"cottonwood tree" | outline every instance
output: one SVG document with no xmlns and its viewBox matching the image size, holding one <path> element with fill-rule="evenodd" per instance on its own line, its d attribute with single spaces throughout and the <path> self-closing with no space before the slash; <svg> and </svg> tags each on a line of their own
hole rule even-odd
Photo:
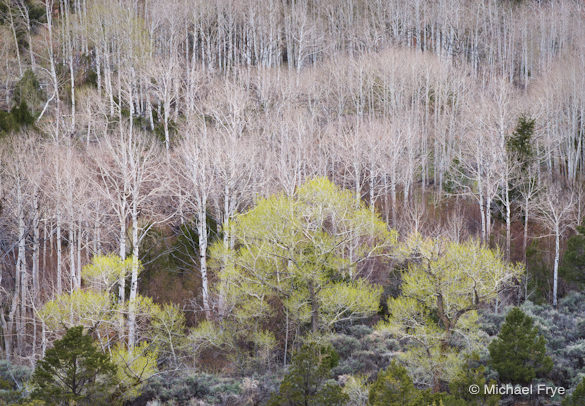
<svg viewBox="0 0 585 406">
<path fill-rule="evenodd" d="M 127 273 L 134 266 L 132 257 L 124 260 L 114 255 L 94 257 L 91 263 L 83 268 L 84 288 L 60 295 L 48 302 L 39 310 L 39 317 L 43 319 L 49 331 L 49 339 L 53 341 L 67 334 L 67 329 L 78 326 L 93 334 L 102 351 L 109 353 L 118 370 L 116 375 L 120 382 L 125 399 L 139 396 L 139 387 L 157 371 L 157 361 L 166 363 L 176 359 L 180 347 L 178 334 L 184 326 L 184 316 L 174 305 L 158 306 L 151 299 L 137 295 L 135 301 L 135 309 L 138 316 L 136 330 L 138 344 L 130 348 L 125 348 L 125 334 L 120 332 L 117 325 L 119 314 L 130 310 L 130 302 L 118 303 L 112 293 L 121 276 Z"/>
<path fill-rule="evenodd" d="M 477 310 L 483 305 L 496 300 L 500 291 L 522 275 L 523 267 L 505 263 L 499 253 L 482 247 L 478 242 L 473 240 L 459 244 L 439 239 L 426 239 L 414 234 L 407 241 L 403 249 L 408 262 L 408 271 L 402 274 L 401 294 L 388 300 L 389 319 L 377 328 L 390 331 L 411 344 L 410 348 L 403 357 L 410 367 L 412 373 L 436 392 L 440 391 L 441 381 L 448 381 L 457 373 L 462 361 L 461 355 L 477 348 L 480 344 Z"/>
<path fill-rule="evenodd" d="M 148 346 L 138 345 L 134 348 L 124 349 L 126 334 L 119 331 L 118 324 L 119 313 L 128 313 L 130 307 L 128 301 L 121 303 L 116 300 L 114 293 L 121 276 L 130 272 L 133 265 L 133 258 L 122 259 L 115 255 L 93 256 L 90 263 L 82 268 L 83 287 L 72 292 L 60 295 L 45 303 L 39 310 L 38 315 L 46 324 L 49 342 L 62 336 L 65 329 L 77 325 L 82 326 L 93 333 L 102 349 L 123 356 L 122 352 L 137 355 L 135 360 L 127 361 L 131 364 L 147 353 L 165 363 L 176 362 L 181 347 L 179 335 L 184 325 L 184 316 L 175 305 L 157 305 L 149 298 L 137 295 L 136 301 L 137 318 L 136 333 L 137 341 L 150 344 Z"/>
<path fill-rule="evenodd" d="M 230 319 L 238 326 L 253 326 L 253 332 L 247 336 L 252 339 L 265 329 L 273 335 L 283 330 L 285 336 L 284 351 L 288 352 L 289 332 L 308 323 L 313 333 L 329 329 L 340 322 L 358 319 L 377 311 L 380 288 L 371 284 L 362 272 L 366 261 L 386 253 L 396 242 L 396 233 L 388 230 L 384 223 L 350 192 L 341 190 L 325 178 L 317 178 L 302 185 L 292 197 L 277 195 L 259 201 L 253 209 L 228 224 L 235 242 L 233 248 L 226 249 L 220 241 L 211 248 L 212 260 L 220 270 L 217 288 L 225 290 L 225 300 L 232 312 L 225 319 L 226 324 Z M 274 320 L 274 325 L 261 322 L 281 311 L 285 313 L 285 320 Z M 355 248 L 353 259 L 346 256 L 350 246 Z"/>
</svg>

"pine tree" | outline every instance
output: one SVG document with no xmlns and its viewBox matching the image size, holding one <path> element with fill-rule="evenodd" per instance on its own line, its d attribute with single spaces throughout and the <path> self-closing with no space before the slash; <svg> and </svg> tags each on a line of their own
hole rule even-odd
<svg viewBox="0 0 585 406">
<path fill-rule="evenodd" d="M 575 283 L 582 287 L 585 285 L 585 222 L 583 224 L 577 227 L 577 234 L 569 238 L 567 244 L 567 248 L 565 252 L 559 272 L 562 278 L 566 281 Z"/>
<path fill-rule="evenodd" d="M 585 405 L 585 377 L 582 380 L 572 393 L 571 395 L 564 399 L 561 406 L 580 406 Z"/>
<path fill-rule="evenodd" d="M 50 404 L 77 404 L 82 405 L 111 403 L 114 399 L 117 385 L 116 380 L 116 366 L 110 361 L 109 356 L 98 349 L 89 335 L 83 333 L 83 326 L 69 328 L 62 339 L 55 341 L 53 348 L 47 350 L 45 357 L 38 363 L 33 375 L 32 382 L 35 388 L 32 395 L 33 399 L 42 400 Z"/>
<path fill-rule="evenodd" d="M 525 172 L 534 157 L 534 150 L 532 144 L 532 137 L 535 125 L 535 120 L 522 115 L 519 119 L 514 133 L 507 139 L 506 148 L 508 152 L 520 165 L 522 172 Z"/>
<path fill-rule="evenodd" d="M 394 361 L 385 371 L 380 371 L 375 382 L 371 385 L 369 393 L 368 405 L 375 406 L 418 406 L 423 405 L 442 406 L 468 406 L 476 403 L 458 397 L 454 394 L 450 394 L 446 392 L 433 393 L 430 389 L 420 389 L 416 388 L 406 368 Z M 484 397 L 478 398 L 482 405 L 493 405 L 494 403 L 490 403 L 489 399 L 484 402 Z"/>
<path fill-rule="evenodd" d="M 514 307 L 508 313 L 498 336 L 489 346 L 492 366 L 498 371 L 501 382 L 516 384 L 527 384 L 537 377 L 545 375 L 552 367 L 552 359 L 546 355 L 546 340 L 539 333 L 537 328 L 533 324 L 533 320 L 518 307 Z"/>
<path fill-rule="evenodd" d="M 478 353 L 474 352 L 468 356 L 462 368 L 453 381 L 449 385 L 450 393 L 460 399 L 464 400 L 467 406 L 498 406 L 500 398 L 499 395 L 488 394 L 483 391 L 484 385 L 492 385 L 496 383 L 495 381 L 486 379 L 486 368 L 483 364 Z M 469 389 L 471 385 L 478 385 L 481 389 L 478 394 L 474 394 L 470 393 Z"/>
<path fill-rule="evenodd" d="M 284 378 L 280 386 L 279 393 L 273 395 L 268 404 L 272 406 L 282 405 L 291 406 L 321 406 L 342 404 L 349 398 L 342 391 L 340 386 L 331 380 L 331 371 L 338 363 L 338 356 L 331 346 L 315 342 L 308 342 L 294 356 L 288 373 Z"/>
<path fill-rule="evenodd" d="M 415 387 L 405 367 L 400 365 L 395 361 L 385 370 L 379 372 L 376 380 L 371 386 L 369 394 L 369 404 L 373 406 L 392 405 L 415 405 L 419 398 L 419 392 Z"/>
</svg>

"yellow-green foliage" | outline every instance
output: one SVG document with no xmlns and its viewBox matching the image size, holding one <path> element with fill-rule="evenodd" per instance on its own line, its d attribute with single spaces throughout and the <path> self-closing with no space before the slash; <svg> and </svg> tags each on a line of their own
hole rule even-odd
<svg viewBox="0 0 585 406">
<path fill-rule="evenodd" d="M 210 265 L 219 270 L 219 283 L 215 286 L 225 309 L 233 309 L 229 315 L 236 324 L 245 327 L 246 335 L 253 336 L 254 332 L 266 329 L 270 318 L 279 318 L 269 328 L 289 328 L 317 320 L 320 328 L 331 328 L 335 323 L 368 316 L 378 311 L 381 289 L 367 281 L 359 264 L 367 259 L 384 255 L 397 244 L 397 232 L 388 229 L 384 222 L 349 191 L 339 188 L 326 178 L 316 178 L 302 185 L 293 196 L 279 194 L 260 200 L 253 209 L 236 217 L 229 225 L 227 231 L 235 243 L 234 249 L 227 247 L 220 241 L 212 246 Z M 289 322 L 288 327 L 280 325 Z M 318 319 L 313 317 L 318 312 Z"/>
<path fill-rule="evenodd" d="M 83 267 L 81 273 L 83 281 L 87 286 L 99 291 L 110 291 L 112 287 L 128 274 L 132 265 L 132 257 L 122 260 L 118 255 L 99 255 L 93 257 L 91 263 Z"/>
<path fill-rule="evenodd" d="M 124 393 L 123 397 L 128 400 L 137 397 L 140 393 L 141 387 L 145 381 L 157 372 L 157 366 L 158 350 L 147 342 L 143 342 L 129 349 L 118 343 L 113 349 L 111 353 L 112 362 L 117 366 L 117 376 Z"/>
<path fill-rule="evenodd" d="M 404 244 L 403 253 L 411 262 L 402 278 L 401 295 L 388 301 L 388 310 L 390 315 L 387 321 L 380 324 L 378 328 L 388 330 L 399 337 L 411 340 L 411 350 L 403 356 L 413 372 L 428 382 L 438 379 L 448 380 L 456 374 L 461 364 L 464 354 L 476 348 L 480 343 L 477 310 L 481 304 L 488 304 L 496 299 L 499 291 L 505 286 L 520 277 L 523 271 L 521 266 L 506 263 L 501 257 L 500 253 L 483 247 L 477 241 L 469 241 L 461 244 L 439 239 L 425 239 L 416 234 Z"/>
<path fill-rule="evenodd" d="M 143 341 L 138 345 L 127 349 L 125 345 L 125 319 L 128 309 L 128 302 L 120 303 L 110 291 L 126 274 L 131 265 L 132 258 L 122 260 L 114 255 L 93 257 L 92 263 L 82 269 L 83 285 L 88 287 L 60 295 L 45 304 L 39 313 L 39 317 L 43 320 L 48 330 L 58 337 L 68 328 L 79 325 L 83 326 L 95 336 L 103 349 L 110 351 L 112 361 L 118 366 L 117 373 L 125 399 L 131 399 L 139 395 L 142 383 L 156 372 L 159 346 L 176 361 L 177 336 L 184 328 L 184 316 L 177 308 L 171 305 L 160 306 L 154 303 L 151 298 L 137 296 L 134 303 L 137 317 L 137 339 Z"/>
<path fill-rule="evenodd" d="M 356 281 L 333 284 L 325 287 L 321 292 L 321 307 L 323 314 L 323 320 L 326 325 L 331 326 L 338 322 L 353 318 L 366 317 L 378 311 L 379 307 L 379 299 L 383 290 L 381 286 L 374 285 L 362 279 Z"/>
<path fill-rule="evenodd" d="M 256 357 L 262 362 L 267 363 L 271 360 L 271 356 L 277 344 L 276 339 L 273 333 L 269 331 L 263 330 L 255 333 L 252 338 L 252 342 L 254 343 L 256 353 Z"/>
<path fill-rule="evenodd" d="M 231 336 L 228 332 L 228 328 L 219 328 L 217 325 L 210 321 L 204 320 L 198 324 L 196 328 L 192 329 L 189 335 L 189 339 L 194 353 L 196 355 L 202 350 L 209 348 L 221 349 L 232 348 L 234 344 Z"/>
<path fill-rule="evenodd" d="M 178 352 L 184 350 L 186 345 L 185 330 L 186 330 L 184 313 L 176 305 L 170 304 L 166 304 L 162 306 L 156 306 L 152 315 L 151 326 L 154 333 L 152 337 L 152 342 L 156 345 L 159 350 L 159 354 L 172 360 L 175 365 L 178 361 Z"/>
<path fill-rule="evenodd" d="M 119 352 L 120 345 L 125 342 L 126 334 L 125 320 L 128 313 L 129 301 L 121 303 L 112 292 L 117 291 L 114 287 L 126 275 L 132 264 L 132 257 L 124 260 L 115 255 L 95 256 L 91 263 L 83 268 L 82 275 L 84 289 L 80 289 L 60 295 L 45 304 L 39 312 L 39 318 L 44 322 L 48 332 L 58 338 L 66 328 L 81 325 L 95 336 L 103 349 L 111 350 L 117 343 Z M 171 303 L 161 306 L 153 302 L 151 298 L 138 295 L 133 305 L 136 313 L 136 340 L 157 348 L 156 352 L 152 351 L 147 355 L 151 358 L 161 355 L 161 362 L 172 362 L 176 364 L 178 360 L 178 353 L 185 350 L 186 341 L 184 337 L 185 329 L 185 320 L 183 312 Z"/>
<path fill-rule="evenodd" d="M 115 301 L 113 296 L 106 292 L 102 292 L 91 290 L 76 290 L 69 294 L 63 294 L 48 302 L 42 307 L 39 313 L 39 317 L 45 324 L 48 331 L 61 335 L 68 328 L 81 325 L 88 329 L 95 331 L 102 348 L 108 347 L 112 335 L 116 334 L 118 327 L 118 321 L 117 316 L 119 312 L 119 308 Z"/>
</svg>

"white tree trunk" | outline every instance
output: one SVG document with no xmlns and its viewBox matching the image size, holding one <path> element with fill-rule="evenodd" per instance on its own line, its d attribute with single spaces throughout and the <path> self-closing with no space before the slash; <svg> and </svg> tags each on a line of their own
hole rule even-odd
<svg viewBox="0 0 585 406">
<path fill-rule="evenodd" d="M 202 296 L 203 306 L 206 316 L 209 317 L 209 300 L 207 268 L 206 260 L 208 239 L 207 233 L 206 214 L 206 210 L 204 201 L 201 202 L 202 207 L 198 208 L 198 240 L 199 246 L 200 268 L 202 287 Z"/>
<path fill-rule="evenodd" d="M 62 294 L 62 253 L 61 230 L 61 215 L 60 208 L 57 208 L 56 219 L 56 234 L 57 256 L 57 295 Z"/>
<path fill-rule="evenodd" d="M 126 260 L 126 225 L 125 218 L 121 218 L 120 221 L 119 247 L 119 255 L 122 260 Z M 125 281 L 126 277 L 125 273 L 121 275 L 119 282 L 118 293 L 120 303 L 123 303 L 125 300 Z"/>
<path fill-rule="evenodd" d="M 38 299 L 39 291 L 39 275 L 40 253 L 40 227 L 39 229 L 40 222 L 39 203 L 37 194 L 35 192 L 33 199 L 33 243 L 32 250 L 33 248 L 32 259 L 32 274 L 33 296 L 34 300 Z"/>
<path fill-rule="evenodd" d="M 18 250 L 16 272 L 15 297 L 18 295 L 21 296 L 17 300 L 20 305 L 19 313 L 16 319 L 16 339 L 17 345 L 16 352 L 19 354 L 23 347 L 23 339 L 25 327 L 26 309 L 27 287 L 26 254 L 26 235 L 25 222 L 24 201 L 20 181 L 17 181 L 17 201 L 18 223 Z"/>
<path fill-rule="evenodd" d="M 527 248 L 528 234 L 529 209 L 529 200 L 527 196 L 525 199 L 524 209 L 524 213 L 523 246 L 523 256 L 524 264 L 526 265 L 527 258 L 526 255 Z"/>
<path fill-rule="evenodd" d="M 128 338 L 128 347 L 133 348 L 135 344 L 136 320 L 136 305 L 137 289 L 139 266 L 138 258 L 139 254 L 138 223 L 138 208 L 135 196 L 132 203 L 132 244 L 133 242 L 132 257 L 131 282 L 129 296 L 128 328 L 129 337 Z"/>
<path fill-rule="evenodd" d="M 506 227 L 506 259 L 510 261 L 511 243 L 511 209 L 510 194 L 509 187 L 507 179 L 506 179 L 504 187 L 505 187 L 505 192 L 504 201 L 506 213 L 505 215 Z"/>
<path fill-rule="evenodd" d="M 76 245 L 75 236 L 75 229 L 73 220 L 71 220 L 69 226 L 69 249 L 70 271 L 70 276 L 69 274 L 70 282 L 70 291 L 72 292 L 78 288 L 77 283 L 76 271 L 75 250 Z"/>
<path fill-rule="evenodd" d="M 555 256 L 554 260 L 553 279 L 553 306 L 556 307 L 557 305 L 558 280 L 558 270 L 560 254 L 560 231 L 558 225 L 555 229 Z"/>
</svg>

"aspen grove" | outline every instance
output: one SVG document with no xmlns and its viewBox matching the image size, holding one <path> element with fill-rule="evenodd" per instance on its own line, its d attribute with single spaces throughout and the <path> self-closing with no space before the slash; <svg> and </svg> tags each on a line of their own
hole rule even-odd
<svg viewBox="0 0 585 406">
<path fill-rule="evenodd" d="M 575 0 L 0 0 L 0 404 L 253 405 L 440 405 L 585 404 L 585 236 L 585 3 Z M 567 394 L 534 398 L 468 393 L 470 384 L 529 384 L 536 381 L 566 388 Z M 543 355 L 525 365 L 519 354 L 508 354 L 501 334 L 519 329 L 512 322 L 531 327 L 524 343 Z M 72 375 L 63 361 L 74 356 L 81 360 Z"/>
</svg>

